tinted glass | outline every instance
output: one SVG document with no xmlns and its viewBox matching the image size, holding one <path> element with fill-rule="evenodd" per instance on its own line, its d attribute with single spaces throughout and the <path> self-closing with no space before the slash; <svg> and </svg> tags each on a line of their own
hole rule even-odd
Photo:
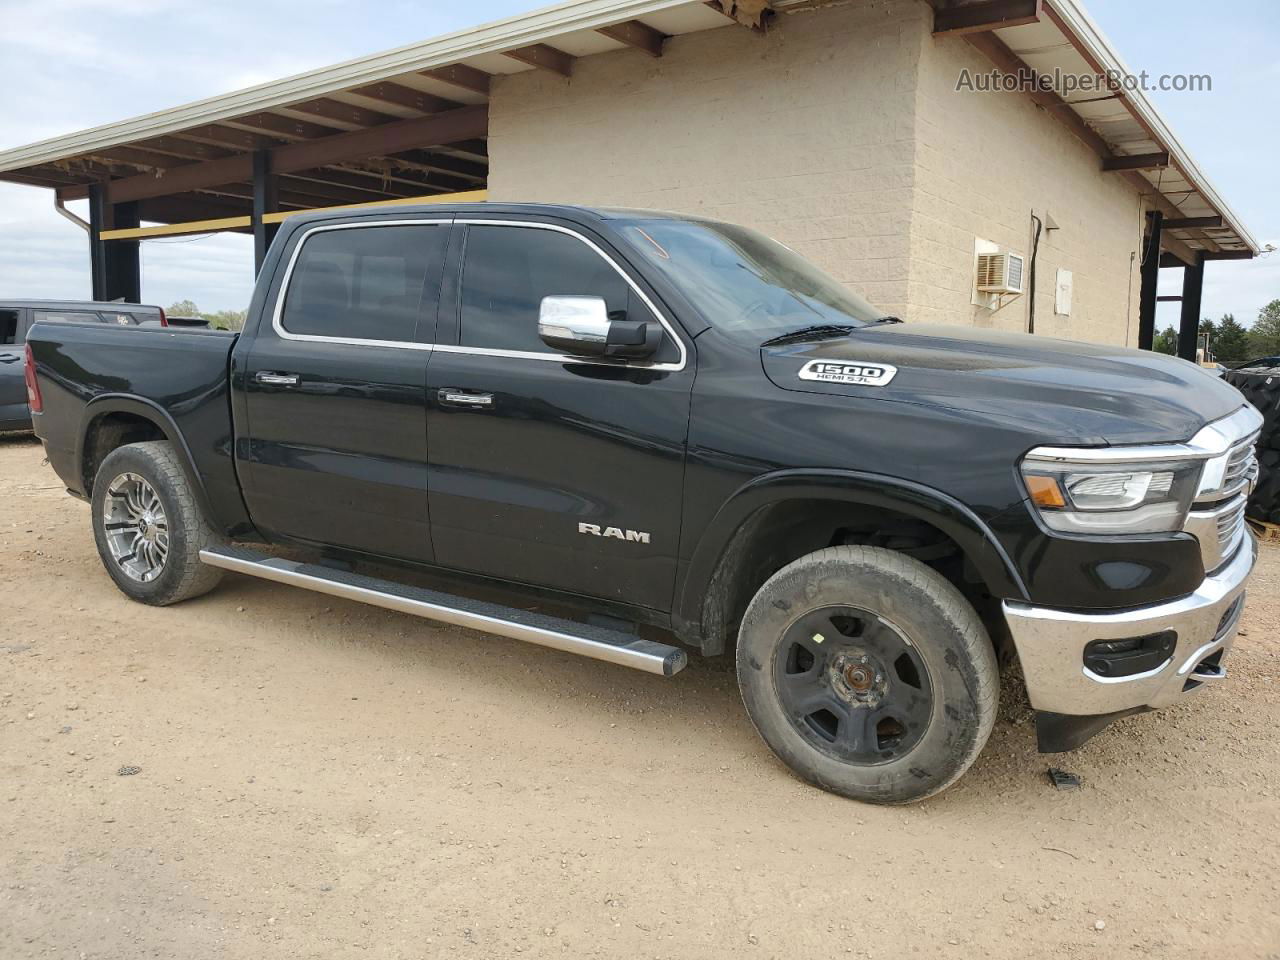
<svg viewBox="0 0 1280 960">
<path fill-rule="evenodd" d="M 18 311 L 0 311 L 0 344 L 10 345 L 18 343 Z"/>
<path fill-rule="evenodd" d="M 753 343 L 794 330 L 818 324 L 862 326 L 885 314 L 783 244 L 748 228 L 712 221 L 655 220 L 619 221 L 621 232 L 642 257 L 668 275 L 710 325 Z"/>
<path fill-rule="evenodd" d="M 101 323 L 102 319 L 97 313 L 66 311 L 38 311 L 34 311 L 34 319 L 61 322 L 67 321 Z"/>
<path fill-rule="evenodd" d="M 406 225 L 317 231 L 305 239 L 290 280 L 282 314 L 282 326 L 293 334 L 404 342 L 414 340 L 420 316 L 433 325 L 439 290 L 439 279 L 446 229 L 431 225 Z"/>
<path fill-rule="evenodd" d="M 120 313 L 108 311 L 101 311 L 100 316 L 104 322 L 120 325 L 135 325 L 141 323 L 142 318 L 129 313 Z"/>
<path fill-rule="evenodd" d="M 550 230 L 499 226 L 472 226 L 468 229 L 462 285 L 460 343 L 466 346 L 536 352 L 555 352 L 541 341 L 536 330 L 541 299 L 554 295 L 603 297 L 612 318 L 624 319 L 630 310 L 630 319 L 651 319 L 643 308 L 630 307 L 630 288 L 621 275 L 597 253 L 576 237 Z"/>
</svg>

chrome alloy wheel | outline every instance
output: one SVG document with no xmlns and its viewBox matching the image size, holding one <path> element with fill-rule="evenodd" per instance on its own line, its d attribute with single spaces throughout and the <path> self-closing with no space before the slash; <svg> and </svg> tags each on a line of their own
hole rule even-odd
<svg viewBox="0 0 1280 960">
<path fill-rule="evenodd" d="M 146 480 L 134 473 L 123 473 L 114 478 L 108 486 L 103 505 L 102 523 L 111 555 L 120 568 L 132 579 L 141 582 L 151 582 L 163 572 L 169 548 L 169 534 L 166 515 L 158 494 Z"/>
</svg>

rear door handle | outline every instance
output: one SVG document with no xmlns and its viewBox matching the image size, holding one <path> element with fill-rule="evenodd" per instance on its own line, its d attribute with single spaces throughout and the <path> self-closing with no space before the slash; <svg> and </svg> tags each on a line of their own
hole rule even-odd
<svg viewBox="0 0 1280 960">
<path fill-rule="evenodd" d="M 261 384 L 279 386 L 297 386 L 299 382 L 299 377 L 297 374 L 266 371 L 259 371 L 255 373 L 255 381 Z"/>
<path fill-rule="evenodd" d="M 481 408 L 492 407 L 494 402 L 493 394 L 489 393 L 465 391 L 458 388 L 445 387 L 438 390 L 438 398 L 441 403 L 448 405 Z"/>
</svg>

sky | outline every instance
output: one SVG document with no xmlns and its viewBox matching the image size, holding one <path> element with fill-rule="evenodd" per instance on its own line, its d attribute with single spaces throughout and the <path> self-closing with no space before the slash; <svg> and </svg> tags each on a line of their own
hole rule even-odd
<svg viewBox="0 0 1280 960">
<path fill-rule="evenodd" d="M 349 0 L 220 0 L 212 5 L 171 0 L 0 0 L 0 57 L 9 79 L 0 106 L 0 150 L 173 106 L 512 15 L 540 6 L 537 0 L 472 0 L 468 3 L 397 0 L 363 3 L 354 17 Z M 1133 72 L 1211 74 L 1212 91 L 1148 94 L 1184 146 L 1259 243 L 1280 245 L 1280 193 L 1276 178 L 1280 125 L 1273 120 L 1280 76 L 1280 4 L 1273 0 L 1241 0 L 1215 5 L 1209 17 L 1203 0 L 1161 0 L 1159 16 L 1152 16 L 1152 0 L 1085 0 L 1086 8 Z M 88 298 L 90 294 L 87 235 L 53 211 L 51 190 L 0 183 L 0 297 Z M 141 244 L 143 300 L 162 305 L 189 298 L 206 311 L 245 308 L 253 285 L 251 240 L 238 234 L 152 240 Z M 1202 312 L 1214 319 L 1227 312 L 1246 323 L 1280 293 L 1279 253 L 1245 262 L 1212 262 L 1207 265 Z M 1182 271 L 1164 270 L 1160 293 L 1180 293 Z M 1178 323 L 1177 303 L 1160 305 L 1157 326 Z M 70 209 L 88 218 L 83 201 Z"/>
</svg>

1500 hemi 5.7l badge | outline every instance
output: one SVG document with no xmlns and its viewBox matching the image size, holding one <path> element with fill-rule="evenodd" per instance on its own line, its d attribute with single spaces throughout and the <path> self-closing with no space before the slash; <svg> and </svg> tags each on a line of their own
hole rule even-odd
<svg viewBox="0 0 1280 960">
<path fill-rule="evenodd" d="M 806 363 L 799 373 L 799 378 L 803 380 L 845 384 L 873 386 L 883 386 L 888 384 L 897 373 L 897 368 L 891 365 L 866 362 L 813 360 Z"/>
</svg>

